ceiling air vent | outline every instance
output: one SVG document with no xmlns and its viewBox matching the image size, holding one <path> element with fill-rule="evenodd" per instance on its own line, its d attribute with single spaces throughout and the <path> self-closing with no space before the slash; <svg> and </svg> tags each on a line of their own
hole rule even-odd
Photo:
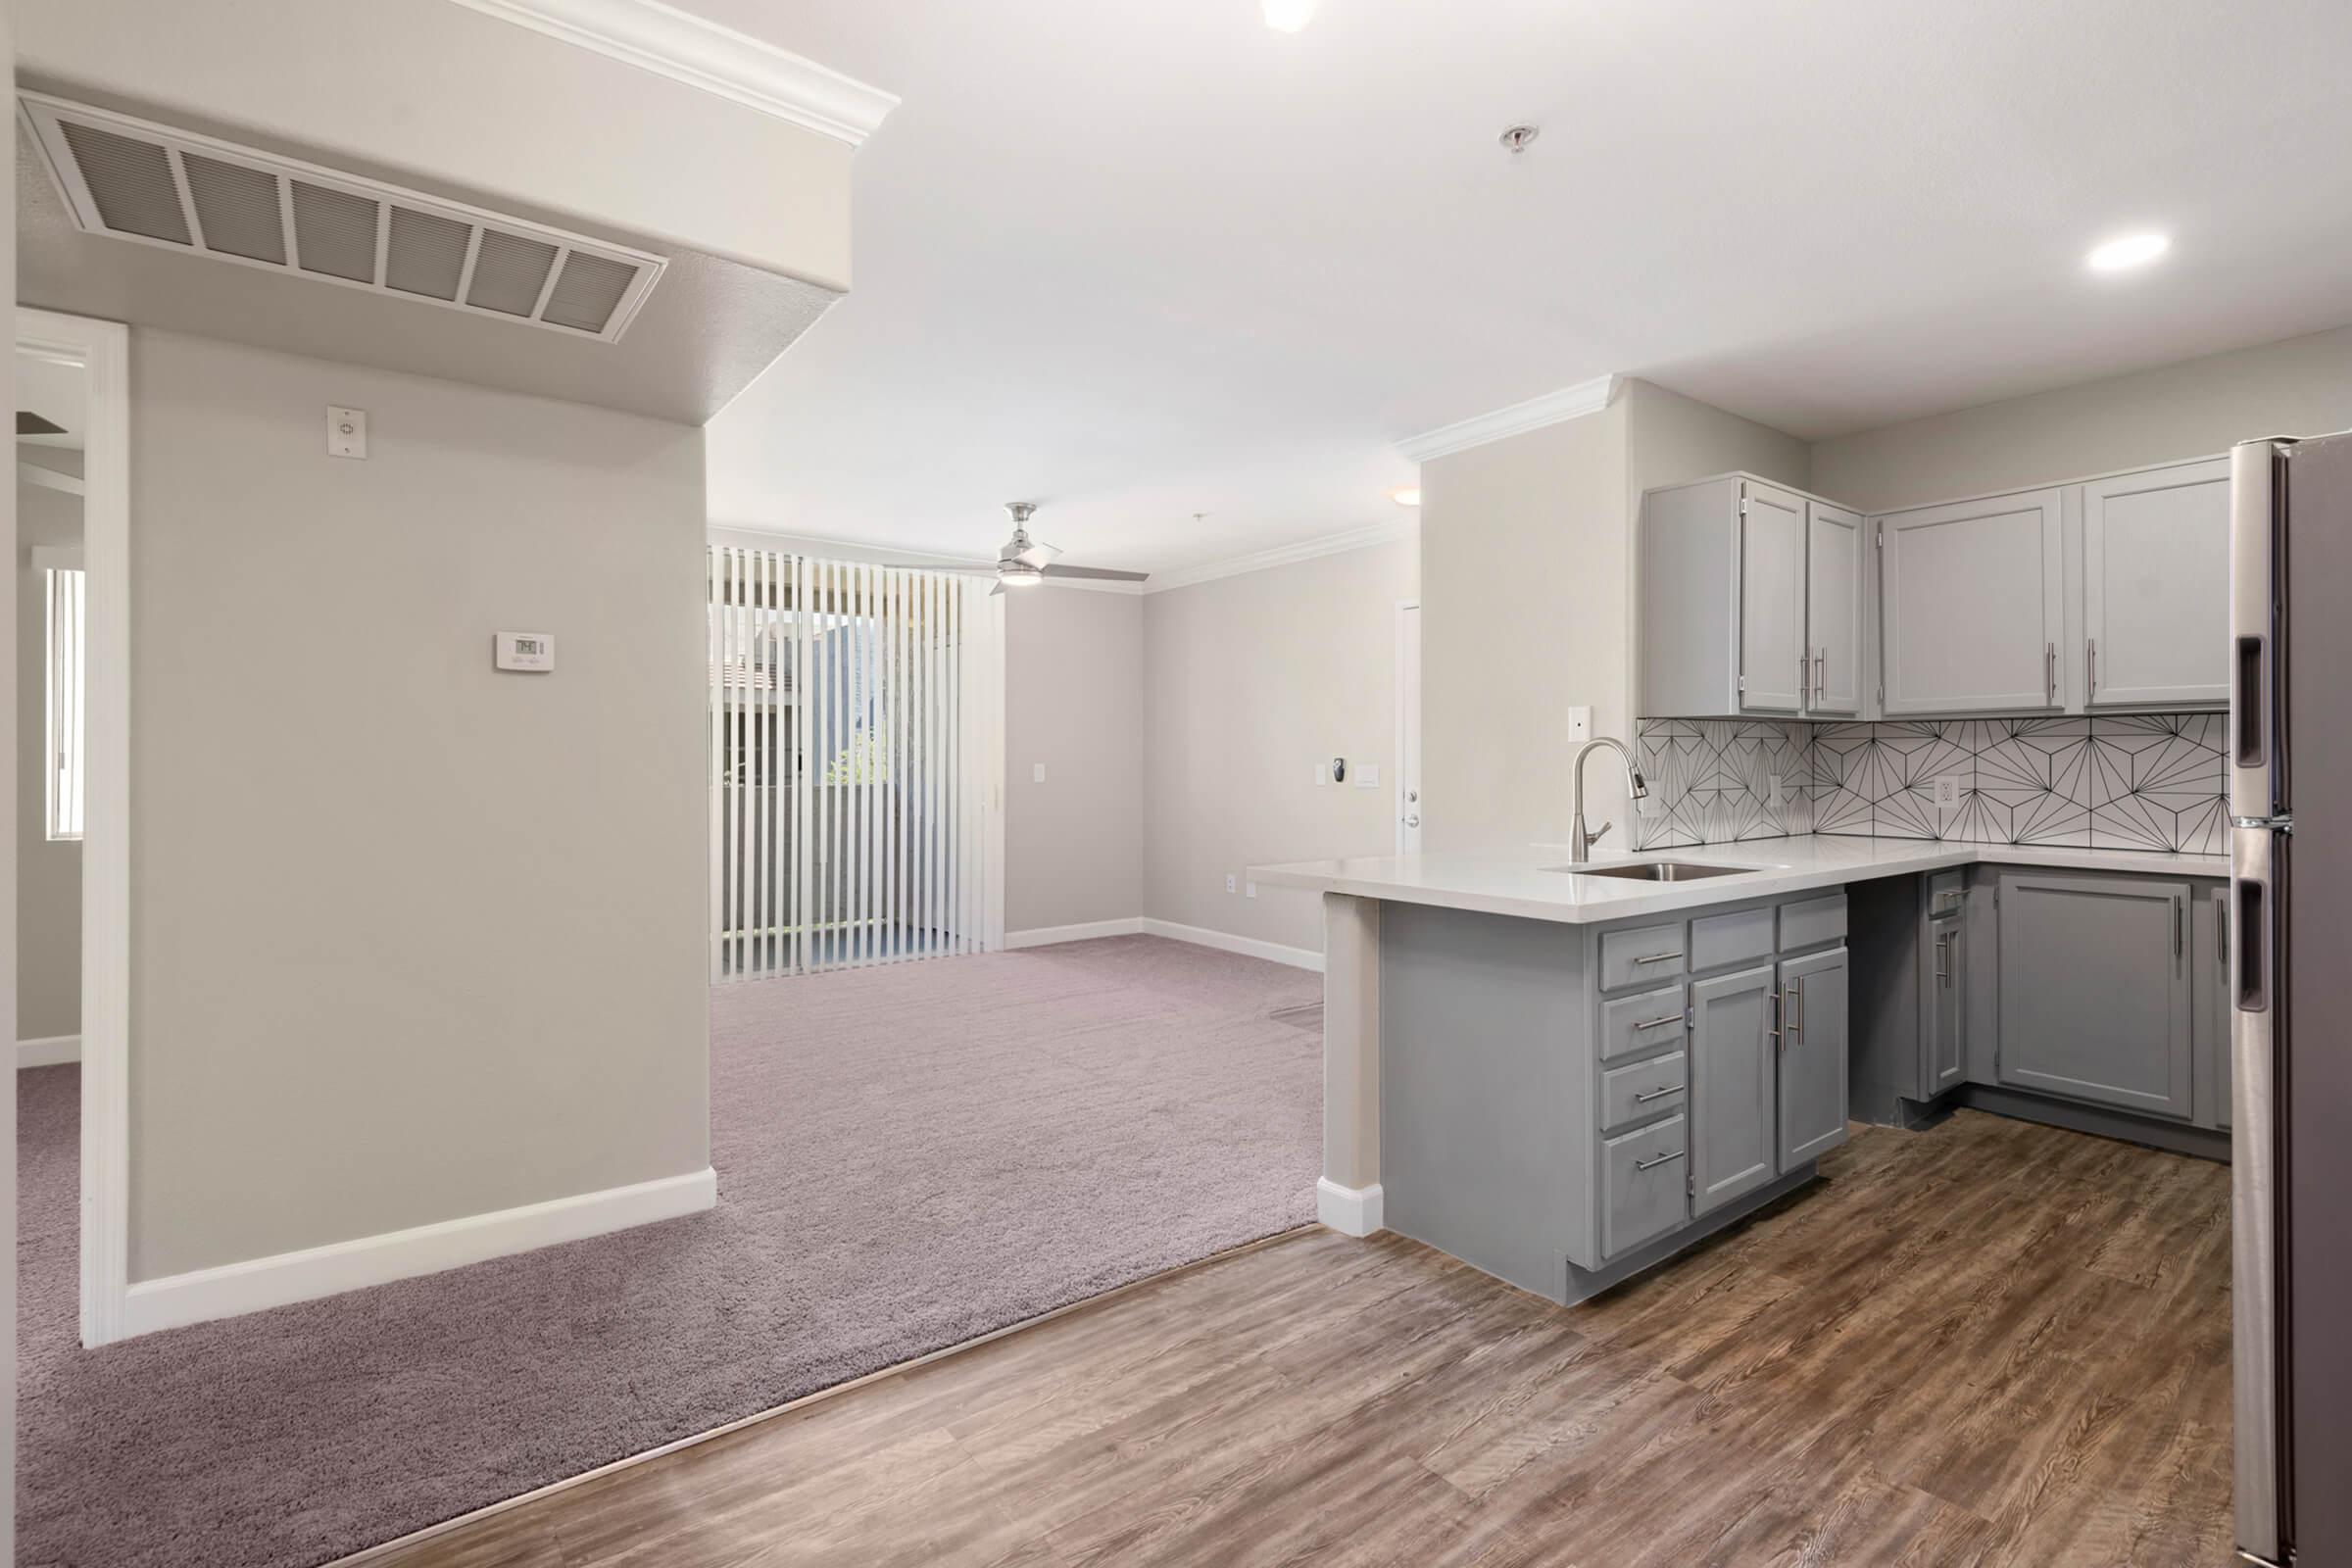
<svg viewBox="0 0 2352 1568">
<path fill-rule="evenodd" d="M 76 223 L 88 232 L 424 301 L 610 342 L 618 339 L 665 266 L 650 254 L 41 94 L 20 93 L 20 110 Z"/>
</svg>

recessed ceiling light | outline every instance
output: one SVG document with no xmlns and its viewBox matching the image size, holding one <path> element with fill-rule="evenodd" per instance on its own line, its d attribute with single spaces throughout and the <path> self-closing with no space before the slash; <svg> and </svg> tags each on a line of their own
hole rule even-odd
<svg viewBox="0 0 2352 1568">
<path fill-rule="evenodd" d="M 1277 30 L 1294 33 L 1302 29 L 1314 13 L 1316 0 L 1261 0 L 1262 13 L 1267 25 Z"/>
<path fill-rule="evenodd" d="M 2094 271 L 2116 271 L 2135 268 L 2154 261 L 2169 249 L 2170 237 L 2160 233 L 2140 233 L 2117 238 L 2101 244 L 2088 254 L 2085 265 Z"/>
<path fill-rule="evenodd" d="M 1421 490 L 1416 486 L 1405 486 L 1391 491 L 1390 496 L 1398 506 L 1416 508 L 1421 505 Z"/>
</svg>

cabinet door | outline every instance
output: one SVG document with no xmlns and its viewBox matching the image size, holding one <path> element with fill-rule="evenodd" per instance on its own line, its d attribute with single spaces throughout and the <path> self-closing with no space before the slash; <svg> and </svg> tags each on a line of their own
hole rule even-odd
<svg viewBox="0 0 2352 1568">
<path fill-rule="evenodd" d="M 1781 963 L 1782 1017 L 1778 1057 L 1778 1170 L 1786 1173 L 1842 1144 L 1847 1138 L 1849 1043 L 1847 952 L 1839 948 Z"/>
<path fill-rule="evenodd" d="M 1923 1096 L 1932 1097 L 1961 1084 L 1966 1076 L 1965 984 L 1963 979 L 1962 919 L 1956 911 L 1930 919 L 1927 926 L 1928 948 L 1922 985 L 1922 1050 L 1921 1080 Z"/>
<path fill-rule="evenodd" d="M 1690 1040 L 1691 1172 L 1692 1215 L 1702 1214 L 1772 1180 L 1776 1173 L 1776 1040 L 1778 1005 L 1776 971 L 1770 964 L 1691 984 L 1692 1021 Z"/>
<path fill-rule="evenodd" d="M 2012 872 L 2003 876 L 2000 938 L 2000 1079 L 2018 1087 L 2169 1116 L 2187 1117 L 2192 1109 L 2190 1000 L 2186 954 L 2188 883 L 2151 878 Z"/>
<path fill-rule="evenodd" d="M 2084 626 L 2087 703 L 2095 707 L 2167 703 L 2221 704 L 2228 702 L 2230 469 L 2228 460 L 2214 460 L 2086 482 L 2082 487 Z"/>
<path fill-rule="evenodd" d="M 1851 714 L 1860 712 L 1862 689 L 1864 525 L 1861 515 L 1819 502 L 1808 502 L 1806 620 L 1812 681 L 1806 697 L 1809 712 Z"/>
<path fill-rule="evenodd" d="M 2039 710 L 2059 707 L 2055 651 L 2063 632 L 2061 494 L 2050 489 L 1887 514 L 1879 520 L 1882 562 L 1882 642 L 1886 714 Z"/>
<path fill-rule="evenodd" d="M 1740 695 L 1741 710 L 1801 711 L 1811 665 L 1804 639 L 1805 505 L 1792 495 L 1750 481 L 1742 485 L 1739 532 L 1740 560 Z"/>
</svg>

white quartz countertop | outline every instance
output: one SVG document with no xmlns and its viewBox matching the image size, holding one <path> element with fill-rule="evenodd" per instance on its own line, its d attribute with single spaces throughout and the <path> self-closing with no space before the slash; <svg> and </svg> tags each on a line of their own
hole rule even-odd
<svg viewBox="0 0 2352 1568">
<path fill-rule="evenodd" d="M 1516 854 L 1432 854 L 1325 860 L 1251 867 L 1248 875 L 1258 883 L 1569 923 L 1593 923 L 1836 887 L 1851 882 L 1982 863 L 2214 878 L 2230 876 L 2228 856 L 1911 841 L 1830 835 L 1799 836 L 1618 855 L 1594 854 L 1588 864 L 1668 860 L 1752 868 L 1739 874 L 1680 883 L 1654 883 L 1556 871 L 1571 858 L 1565 848 L 1536 846 Z"/>
</svg>

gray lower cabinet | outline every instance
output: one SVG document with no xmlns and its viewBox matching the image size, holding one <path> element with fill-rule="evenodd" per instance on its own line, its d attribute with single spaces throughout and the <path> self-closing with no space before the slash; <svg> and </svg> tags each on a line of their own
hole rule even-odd
<svg viewBox="0 0 2352 1568">
<path fill-rule="evenodd" d="M 1919 1099 L 1928 1099 L 1961 1085 L 1967 1076 L 1964 888 L 1958 872 L 1931 879 L 1928 895 L 1925 972 L 1921 977 L 1921 1081 Z"/>
<path fill-rule="evenodd" d="M 1614 1257 L 1683 1225 L 1688 1218 L 1688 1125 L 1683 1115 L 1673 1115 L 1660 1122 L 1603 1141 L 1601 1162 L 1601 1238 L 1603 1254 Z"/>
<path fill-rule="evenodd" d="M 1777 988 L 1775 967 L 1768 964 L 1691 983 L 1690 987 L 1690 1188 L 1692 1215 L 1704 1213 L 1771 1181 L 1777 1173 Z"/>
<path fill-rule="evenodd" d="M 1780 963 L 1781 1008 L 1778 1049 L 1778 1169 L 1785 1171 L 1820 1156 L 1847 1140 L 1849 1041 L 1847 950 L 1839 948 Z"/>
<path fill-rule="evenodd" d="M 2186 881 L 2077 872 L 2043 873 L 2004 872 L 2001 885 L 2000 936 L 1999 1075 L 2003 1084 L 2185 1120 L 2192 1112 L 2191 1009 L 2187 933 L 2190 886 Z"/>
</svg>

